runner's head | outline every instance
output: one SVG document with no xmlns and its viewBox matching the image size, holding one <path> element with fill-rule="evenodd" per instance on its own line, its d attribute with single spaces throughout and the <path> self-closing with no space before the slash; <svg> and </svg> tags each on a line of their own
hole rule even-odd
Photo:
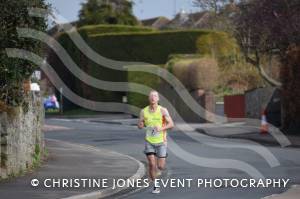
<svg viewBox="0 0 300 199">
<path fill-rule="evenodd" d="M 157 91 L 156 90 L 152 90 L 151 92 L 150 90 L 149 97 L 149 102 L 151 105 L 156 104 L 158 103 L 159 99 L 159 95 Z"/>
</svg>

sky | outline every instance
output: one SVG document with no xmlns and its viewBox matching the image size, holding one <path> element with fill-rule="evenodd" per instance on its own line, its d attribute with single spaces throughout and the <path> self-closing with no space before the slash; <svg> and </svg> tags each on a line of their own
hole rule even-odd
<svg viewBox="0 0 300 199">
<path fill-rule="evenodd" d="M 135 3 L 133 12 L 138 19 L 146 19 L 155 17 L 160 16 L 164 16 L 170 18 L 174 17 L 175 11 L 178 12 L 182 9 L 188 12 L 194 12 L 200 9 L 192 6 L 192 0 L 134 0 L 134 4 Z M 52 5 L 52 6 L 58 13 L 69 21 L 74 21 L 78 19 L 78 12 L 80 9 L 82 3 L 87 0 L 45 0 Z"/>
</svg>

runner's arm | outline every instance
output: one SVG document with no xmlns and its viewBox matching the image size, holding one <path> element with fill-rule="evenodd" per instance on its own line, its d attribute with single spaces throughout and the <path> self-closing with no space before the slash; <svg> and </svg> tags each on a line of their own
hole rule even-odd
<svg viewBox="0 0 300 199">
<path fill-rule="evenodd" d="M 167 109 L 165 108 L 163 108 L 162 111 L 162 113 L 166 121 L 166 125 L 159 130 L 164 131 L 170 129 L 174 127 L 174 123 Z"/>
<path fill-rule="evenodd" d="M 138 128 L 140 129 L 144 128 L 144 117 L 143 110 L 141 110 L 140 113 L 138 124 Z"/>
</svg>

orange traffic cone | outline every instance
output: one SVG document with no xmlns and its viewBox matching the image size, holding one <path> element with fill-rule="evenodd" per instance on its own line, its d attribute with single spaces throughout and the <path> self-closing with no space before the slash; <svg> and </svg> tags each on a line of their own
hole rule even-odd
<svg viewBox="0 0 300 199">
<path fill-rule="evenodd" d="M 260 132 L 261 134 L 265 134 L 268 133 L 268 124 L 266 116 L 266 110 L 264 110 L 261 115 L 261 125 Z"/>
</svg>

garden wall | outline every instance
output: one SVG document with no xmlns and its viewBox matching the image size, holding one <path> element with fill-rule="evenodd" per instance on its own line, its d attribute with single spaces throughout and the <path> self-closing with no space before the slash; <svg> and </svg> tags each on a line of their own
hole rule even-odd
<svg viewBox="0 0 300 199">
<path fill-rule="evenodd" d="M 27 170 L 33 166 L 39 161 L 40 155 L 44 150 L 44 136 L 42 131 L 42 127 L 44 115 L 41 99 L 38 95 L 34 93 L 30 93 L 28 100 L 28 104 L 23 107 L 19 107 L 13 108 L 7 112 L 0 112 L 0 123 L 1 145 L 1 168 L 0 173 L 1 178 L 6 178 L 10 176 L 14 176 L 22 173 Z"/>
</svg>

